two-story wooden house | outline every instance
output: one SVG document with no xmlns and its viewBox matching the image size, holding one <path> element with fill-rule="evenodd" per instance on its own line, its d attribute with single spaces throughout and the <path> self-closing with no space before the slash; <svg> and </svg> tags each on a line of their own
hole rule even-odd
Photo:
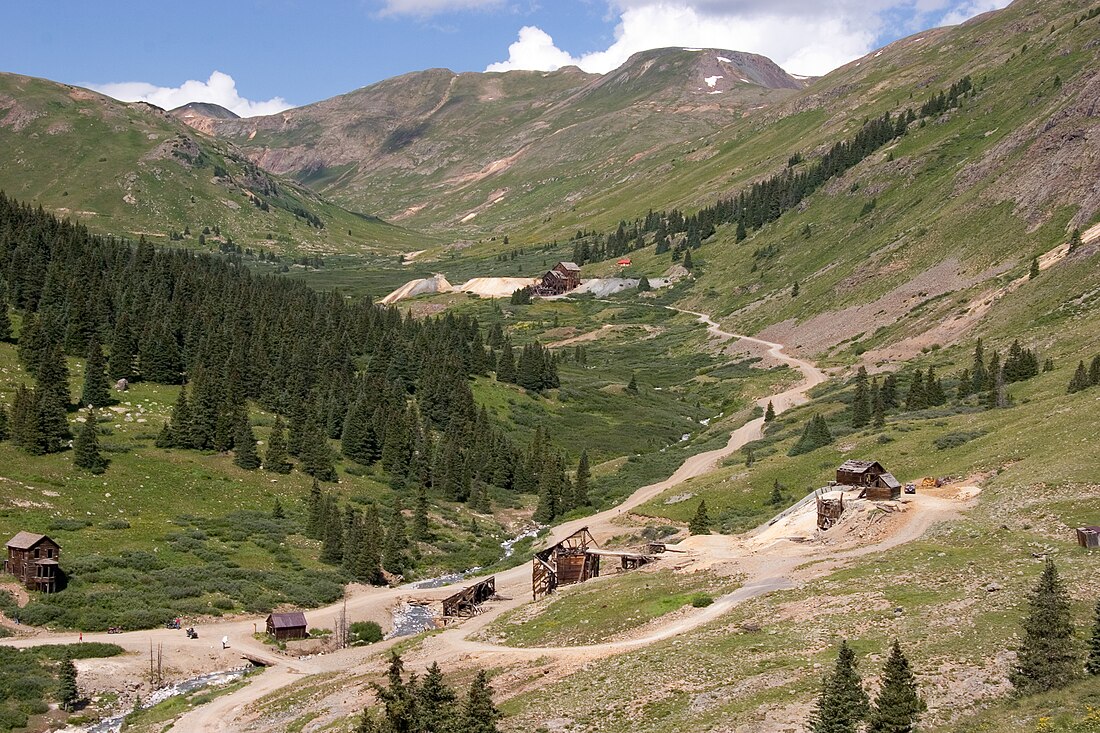
<svg viewBox="0 0 1100 733">
<path fill-rule="evenodd" d="M 4 562 L 4 570 L 18 578 L 28 590 L 45 592 L 49 593 L 58 590 L 61 575 L 59 566 L 60 546 L 47 536 L 26 532 L 20 532 L 6 543 L 7 557 Z"/>
</svg>

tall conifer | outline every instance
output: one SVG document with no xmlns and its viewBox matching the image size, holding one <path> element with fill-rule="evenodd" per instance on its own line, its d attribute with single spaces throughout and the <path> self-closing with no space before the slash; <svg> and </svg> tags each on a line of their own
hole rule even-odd
<svg viewBox="0 0 1100 733">
<path fill-rule="evenodd" d="M 1029 694 L 1048 691 L 1064 687 L 1078 677 L 1081 667 L 1081 656 L 1075 638 L 1068 593 L 1052 560 L 1048 556 L 1039 580 L 1028 599 L 1028 612 L 1023 622 L 1024 637 L 1017 655 L 1017 663 L 1009 677 L 1018 693 Z"/>
</svg>

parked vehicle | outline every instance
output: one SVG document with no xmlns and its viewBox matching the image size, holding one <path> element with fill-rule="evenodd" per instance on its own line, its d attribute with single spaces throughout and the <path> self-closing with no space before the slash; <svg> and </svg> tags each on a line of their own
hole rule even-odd
<svg viewBox="0 0 1100 733">
<path fill-rule="evenodd" d="M 110 626 L 107 631 L 108 634 L 116 634 L 123 633 L 123 628 L 116 626 Z"/>
</svg>

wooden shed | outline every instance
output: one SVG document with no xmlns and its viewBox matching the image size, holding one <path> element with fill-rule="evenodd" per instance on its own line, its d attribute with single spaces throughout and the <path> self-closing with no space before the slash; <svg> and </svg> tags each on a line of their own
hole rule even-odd
<svg viewBox="0 0 1100 733">
<path fill-rule="evenodd" d="M 466 617 L 476 615 L 479 611 L 479 606 L 496 595 L 495 582 L 495 576 L 491 576 L 444 599 L 442 603 L 444 617 Z"/>
<path fill-rule="evenodd" d="M 534 286 L 534 294 L 542 296 L 559 295 L 574 289 L 581 284 L 580 272 L 581 268 L 576 263 L 563 261 L 556 264 L 553 268 L 543 275 L 539 282 Z"/>
<path fill-rule="evenodd" d="M 50 593 L 57 591 L 62 576 L 59 565 L 60 549 L 59 545 L 47 536 L 26 532 L 20 532 L 6 543 L 7 555 L 4 564 L 5 572 L 15 576 L 29 590 Z"/>
<path fill-rule="evenodd" d="M 1078 543 L 1081 547 L 1092 549 L 1100 547 L 1100 527 L 1096 526 L 1085 527 L 1077 528 L 1076 532 Z"/>
<path fill-rule="evenodd" d="M 827 530 L 833 526 L 838 522 L 844 511 L 844 496 L 842 492 L 835 492 L 837 496 L 827 496 L 820 493 L 816 496 L 817 518 L 817 526 L 819 530 Z"/>
<path fill-rule="evenodd" d="M 863 487 L 860 497 L 878 501 L 887 500 L 898 500 L 901 496 L 902 488 L 900 482 L 877 461 L 847 460 L 838 467 L 836 473 L 836 483 L 843 486 Z"/>
<path fill-rule="evenodd" d="M 532 582 L 533 598 L 537 600 L 555 590 L 558 586 L 579 583 L 599 576 L 600 562 L 599 556 L 590 552 L 590 549 L 598 546 L 586 526 L 550 548 L 535 553 L 532 562 Z"/>
<path fill-rule="evenodd" d="M 303 612 L 290 612 L 286 613 L 272 613 L 267 617 L 266 626 L 267 634 L 279 641 L 302 639 L 308 636 L 306 619 Z"/>
</svg>

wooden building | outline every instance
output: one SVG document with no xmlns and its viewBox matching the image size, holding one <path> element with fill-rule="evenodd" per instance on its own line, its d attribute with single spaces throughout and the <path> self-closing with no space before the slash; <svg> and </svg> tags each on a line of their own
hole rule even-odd
<svg viewBox="0 0 1100 733">
<path fill-rule="evenodd" d="M 469 617 L 480 613 L 479 606 L 496 595 L 495 582 L 495 575 L 460 591 L 444 599 L 442 603 L 444 617 Z"/>
<path fill-rule="evenodd" d="M 15 576 L 29 590 L 50 593 L 59 590 L 61 575 L 59 564 L 60 546 L 47 536 L 25 532 L 20 532 L 6 543 L 7 557 L 4 562 L 4 571 Z"/>
<path fill-rule="evenodd" d="M 302 639 L 308 636 L 306 619 L 303 612 L 289 612 L 287 613 L 273 613 L 268 616 L 266 622 L 266 633 L 278 641 Z"/>
<path fill-rule="evenodd" d="M 535 553 L 532 562 L 532 584 L 533 598 L 536 600 L 552 592 L 559 586 L 579 583 L 599 576 L 600 566 L 600 556 L 589 551 L 598 546 L 588 529 L 584 527 L 550 548 Z"/>
<path fill-rule="evenodd" d="M 900 482 L 877 461 L 847 460 L 839 466 L 836 472 L 836 483 L 843 486 L 862 487 L 860 497 L 878 501 L 885 500 L 896 500 L 900 498 L 902 489 Z"/>
<path fill-rule="evenodd" d="M 541 296 L 561 295 L 578 287 L 581 283 L 580 272 L 581 268 L 576 263 L 563 261 L 556 264 L 553 268 L 543 275 L 539 282 L 534 287 L 534 294 Z"/>
<path fill-rule="evenodd" d="M 1100 527 L 1094 526 L 1077 528 L 1076 532 L 1078 543 L 1081 547 L 1092 549 L 1096 548 L 1100 548 Z"/>
</svg>

